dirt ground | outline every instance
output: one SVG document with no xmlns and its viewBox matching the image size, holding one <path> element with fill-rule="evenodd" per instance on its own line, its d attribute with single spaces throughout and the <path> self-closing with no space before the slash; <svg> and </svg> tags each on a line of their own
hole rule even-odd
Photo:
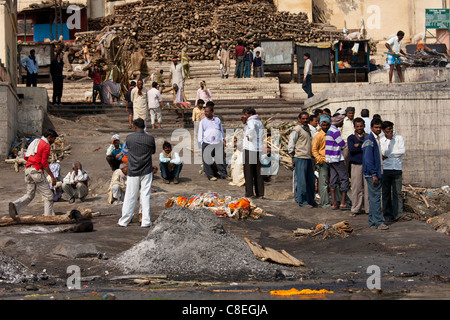
<svg viewBox="0 0 450 320">
<path fill-rule="evenodd" d="M 128 133 L 125 117 L 123 126 L 116 131 L 107 131 L 108 119 L 103 115 L 79 117 L 76 121 L 54 117 L 50 118 L 58 133 L 63 135 L 72 148 L 71 154 L 61 162 L 63 176 L 69 171 L 73 161 L 79 160 L 91 178 L 90 192 L 86 202 L 70 204 L 65 201 L 55 202 L 55 211 L 66 212 L 74 208 L 89 208 L 103 215 L 93 218 L 95 232 L 74 234 L 55 232 L 60 226 L 45 226 L 16 225 L 0 228 L 0 253 L 16 260 L 23 269 L 37 276 L 35 280 L 18 283 L 0 282 L 0 299 L 51 300 L 79 299 L 84 300 L 118 299 L 123 300 L 165 299 L 176 300 L 246 300 L 296 300 L 302 297 L 283 297 L 271 295 L 269 290 L 300 289 L 325 289 L 335 292 L 314 298 L 332 300 L 371 299 L 450 299 L 450 236 L 437 232 L 423 221 L 397 222 L 384 231 L 368 228 L 367 214 L 349 217 L 349 212 L 317 208 L 313 209 L 301 208 L 294 201 L 292 193 L 292 172 L 282 167 L 275 181 L 266 184 L 266 198 L 254 202 L 271 214 L 258 220 L 220 219 L 227 232 L 277 250 L 283 249 L 307 265 L 296 269 L 300 276 L 293 278 L 283 276 L 277 281 L 263 282 L 250 279 L 237 282 L 223 282 L 219 275 L 216 280 L 191 279 L 140 284 L 133 282 L 133 276 L 125 277 L 121 271 L 112 267 L 109 259 L 139 243 L 148 234 L 149 229 L 140 227 L 136 215 L 129 227 L 121 228 L 116 225 L 121 213 L 121 206 L 108 205 L 106 192 L 112 173 L 104 157 L 112 133 L 119 132 L 123 141 Z M 157 191 L 151 196 L 151 220 L 156 221 L 168 198 L 175 196 L 189 196 L 196 193 L 210 191 L 235 197 L 244 196 L 243 187 L 230 186 L 226 180 L 208 181 L 204 175 L 199 175 L 200 164 L 183 166 L 179 185 L 164 185 L 158 171 L 152 185 Z M 12 165 L 0 162 L 2 180 L 0 198 L 0 217 L 8 215 L 8 203 L 24 194 L 24 171 L 16 173 Z M 320 224 L 333 224 L 347 219 L 354 230 L 350 237 L 323 239 L 319 236 L 312 238 L 294 236 L 293 231 L 298 228 L 310 228 Z M 103 258 L 96 255 L 83 258 L 70 258 L 56 254 L 59 245 L 93 245 Z M 81 267 L 82 289 L 69 290 L 66 285 L 69 276 L 68 267 L 74 265 Z M 156 166 L 163 141 L 170 138 L 170 129 L 148 131 L 156 137 L 158 149 L 152 160 Z M 380 290 L 370 290 L 367 282 L 372 273 L 367 271 L 370 266 L 378 266 L 380 271 Z M 22 215 L 42 215 L 43 205 L 38 194 Z"/>
</svg>

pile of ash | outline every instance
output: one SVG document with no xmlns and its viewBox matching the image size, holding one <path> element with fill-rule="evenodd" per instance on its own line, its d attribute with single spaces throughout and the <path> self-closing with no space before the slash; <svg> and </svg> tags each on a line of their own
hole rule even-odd
<svg viewBox="0 0 450 320">
<path fill-rule="evenodd" d="M 299 269 L 261 261 L 256 258 L 245 241 L 226 231 L 218 218 L 207 209 L 199 209 L 194 211 L 180 207 L 172 207 L 164 210 L 154 223 L 145 239 L 130 249 L 121 253 L 111 260 L 112 264 L 127 274 L 137 273 L 154 274 L 163 274 L 174 280 L 204 280 L 227 281 L 242 281 L 251 280 L 266 281 L 295 279 Z"/>
<path fill-rule="evenodd" d="M 30 281 L 36 281 L 36 275 L 32 273 L 15 259 L 11 257 L 5 255 L 0 252 L 0 283 L 16 284 L 23 283 Z"/>
</svg>

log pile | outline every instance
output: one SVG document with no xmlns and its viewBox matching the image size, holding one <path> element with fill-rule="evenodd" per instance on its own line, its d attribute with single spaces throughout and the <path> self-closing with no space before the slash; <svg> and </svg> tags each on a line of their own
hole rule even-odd
<svg viewBox="0 0 450 320">
<path fill-rule="evenodd" d="M 114 30 L 121 35 L 121 39 L 131 39 L 127 49 L 134 52 L 140 47 L 145 50 L 147 57 L 154 61 L 166 61 L 180 55 L 182 48 L 186 47 L 190 60 L 209 60 L 214 59 L 219 47 L 223 43 L 228 43 L 232 59 L 237 40 L 241 40 L 245 43 L 254 44 L 260 39 L 291 39 L 297 42 L 323 42 L 335 39 L 337 33 L 333 33 L 328 29 L 323 29 L 309 23 L 307 16 L 303 13 L 295 14 L 284 12 L 278 12 L 272 1 L 268 0 L 260 1 L 252 0 L 248 1 L 232 0 L 205 0 L 195 1 L 177 0 L 170 3 L 160 0 L 145 0 L 115 6 L 115 15 L 101 20 L 91 21 L 91 28 Z M 77 42 L 84 43 L 94 41 L 95 33 L 81 35 L 77 34 Z"/>
</svg>

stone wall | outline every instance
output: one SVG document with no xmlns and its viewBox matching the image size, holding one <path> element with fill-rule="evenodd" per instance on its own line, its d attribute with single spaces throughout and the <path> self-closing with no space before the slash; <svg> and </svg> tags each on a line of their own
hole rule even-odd
<svg viewBox="0 0 450 320">
<path fill-rule="evenodd" d="M 10 84 L 4 82 L 0 84 L 0 158 L 7 158 L 11 145 L 16 138 L 18 134 L 23 135 L 27 135 L 40 137 L 42 134 L 44 119 L 47 110 L 48 98 L 46 89 L 41 87 L 17 87 L 17 95 Z"/>
<path fill-rule="evenodd" d="M 426 67 L 407 67 L 402 69 L 403 76 L 406 83 L 423 82 L 439 82 L 450 81 L 450 68 Z M 387 84 L 389 81 L 389 70 L 377 70 L 369 73 L 369 82 L 374 84 L 378 83 L 382 83 Z M 400 81 L 396 70 L 394 70 L 393 75 L 393 83 L 399 83 Z"/>
<path fill-rule="evenodd" d="M 396 133 L 404 137 L 407 152 L 403 159 L 403 184 L 437 187 L 450 184 L 450 135 L 450 128 L 449 124 L 450 118 L 450 89 L 447 82 L 442 83 L 410 84 L 362 84 L 351 87 L 347 86 L 328 90 L 318 94 L 304 102 L 305 106 L 311 111 L 317 108 L 329 108 L 333 113 L 339 108 L 355 107 L 357 117 L 363 108 L 369 109 L 371 118 L 374 114 L 380 114 L 383 120 L 393 121 Z"/>
<path fill-rule="evenodd" d="M 8 155 L 11 144 L 14 140 L 17 132 L 18 125 L 16 119 L 17 119 L 19 100 L 15 93 L 13 88 L 9 83 L 5 82 L 0 82 L 0 157 L 4 158 Z"/>
</svg>

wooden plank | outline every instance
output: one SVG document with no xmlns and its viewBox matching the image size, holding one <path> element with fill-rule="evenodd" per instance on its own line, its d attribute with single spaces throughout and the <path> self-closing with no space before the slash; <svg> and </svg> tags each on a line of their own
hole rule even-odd
<svg viewBox="0 0 450 320">
<path fill-rule="evenodd" d="M 256 257 L 261 259 L 264 261 L 271 261 L 277 263 L 286 265 L 299 266 L 305 266 L 305 263 L 297 259 L 288 253 L 284 250 L 278 251 L 274 249 L 267 247 L 263 247 L 258 244 L 251 241 L 247 237 L 243 238 L 250 248 L 253 253 Z"/>
</svg>

